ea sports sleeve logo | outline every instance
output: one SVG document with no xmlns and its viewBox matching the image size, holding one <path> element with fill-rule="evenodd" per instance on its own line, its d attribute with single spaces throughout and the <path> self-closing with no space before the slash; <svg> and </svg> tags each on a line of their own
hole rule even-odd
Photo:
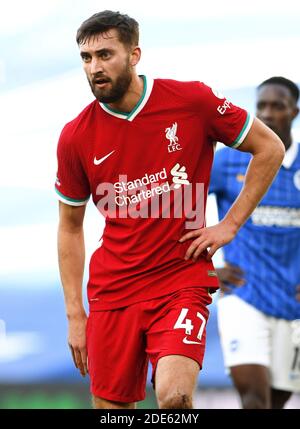
<svg viewBox="0 0 300 429">
<path fill-rule="evenodd" d="M 226 113 L 227 109 L 229 109 L 231 108 L 231 104 L 225 97 L 222 93 L 212 88 L 211 89 L 211 90 L 215 97 L 216 97 L 221 100 L 225 100 L 224 101 L 223 105 L 219 105 L 217 108 L 217 111 L 222 115 L 224 115 Z"/>
</svg>

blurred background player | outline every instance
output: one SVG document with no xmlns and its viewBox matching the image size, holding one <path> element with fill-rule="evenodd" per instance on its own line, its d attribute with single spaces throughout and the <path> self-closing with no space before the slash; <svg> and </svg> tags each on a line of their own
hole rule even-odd
<svg viewBox="0 0 300 429">
<path fill-rule="evenodd" d="M 295 83 L 282 77 L 273 77 L 258 85 L 256 108 L 258 117 L 279 136 L 285 145 L 286 153 L 279 172 L 270 189 L 252 215 L 231 243 L 224 247 L 225 266 L 217 270 L 224 294 L 218 301 L 218 323 L 225 364 L 229 368 L 235 386 L 238 391 L 244 408 L 283 408 L 291 393 L 300 391 L 300 319 L 300 274 L 300 146 L 292 137 L 291 131 L 292 123 L 298 113 L 297 103 L 299 96 L 299 90 Z M 216 194 L 219 218 L 223 217 L 236 198 L 243 186 L 250 155 L 224 148 L 216 152 L 212 171 L 210 191 Z"/>
</svg>

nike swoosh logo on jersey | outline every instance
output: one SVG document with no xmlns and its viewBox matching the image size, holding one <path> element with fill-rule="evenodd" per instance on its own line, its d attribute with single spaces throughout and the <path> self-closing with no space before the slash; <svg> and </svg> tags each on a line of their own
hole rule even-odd
<svg viewBox="0 0 300 429">
<path fill-rule="evenodd" d="M 189 340 L 185 337 L 183 340 L 183 343 L 186 344 L 202 344 L 199 342 L 191 341 Z"/>
<path fill-rule="evenodd" d="M 103 157 L 99 159 L 98 160 L 95 156 L 94 159 L 94 163 L 95 165 L 99 165 L 115 151 L 113 149 L 113 151 Z"/>
</svg>

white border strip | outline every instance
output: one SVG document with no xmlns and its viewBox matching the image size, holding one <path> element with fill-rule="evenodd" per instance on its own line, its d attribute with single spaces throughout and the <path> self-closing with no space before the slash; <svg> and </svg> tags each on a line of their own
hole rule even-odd
<svg viewBox="0 0 300 429">
<path fill-rule="evenodd" d="M 56 192 L 55 191 L 56 197 L 57 195 L 58 200 L 68 205 L 75 206 L 81 206 L 86 205 L 89 200 L 89 198 L 86 200 L 81 202 L 77 202 L 69 200 L 70 199 L 65 198 L 61 195 Z"/>
<path fill-rule="evenodd" d="M 132 121 L 141 111 L 144 107 L 145 105 L 148 101 L 152 91 L 154 83 L 154 80 L 155 79 L 146 77 L 147 87 L 146 93 L 145 94 L 143 100 L 140 105 L 137 109 L 132 115 L 133 116 L 129 116 L 128 121 Z"/>
<path fill-rule="evenodd" d="M 230 147 L 235 148 L 236 148 L 241 145 L 242 141 L 243 142 L 247 135 L 252 125 L 254 120 L 254 116 L 248 113 L 248 115 L 246 120 L 246 122 L 248 118 L 248 123 L 246 127 L 236 143 Z"/>
<path fill-rule="evenodd" d="M 100 105 L 102 109 L 111 115 L 121 119 L 125 119 L 126 120 L 128 116 L 126 114 L 118 113 L 115 112 L 107 108 L 103 103 L 99 102 Z"/>
</svg>

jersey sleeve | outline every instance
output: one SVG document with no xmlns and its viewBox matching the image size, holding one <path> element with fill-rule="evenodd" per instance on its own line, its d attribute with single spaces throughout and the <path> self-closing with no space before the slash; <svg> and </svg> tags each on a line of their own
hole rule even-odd
<svg viewBox="0 0 300 429">
<path fill-rule="evenodd" d="M 88 201 L 90 196 L 90 189 L 89 182 L 83 167 L 75 143 L 69 138 L 67 125 L 63 130 L 60 136 L 57 149 L 57 159 L 58 165 L 57 176 L 55 186 L 56 193 L 59 200 L 68 205 L 77 206 L 85 205 Z"/>
<path fill-rule="evenodd" d="M 202 83 L 199 83 L 201 91 L 201 111 L 204 112 L 206 122 L 207 136 L 213 141 L 219 141 L 232 148 L 236 148 L 243 142 L 251 127 L 254 118 L 245 110 L 233 104 L 220 93 Z"/>
</svg>

